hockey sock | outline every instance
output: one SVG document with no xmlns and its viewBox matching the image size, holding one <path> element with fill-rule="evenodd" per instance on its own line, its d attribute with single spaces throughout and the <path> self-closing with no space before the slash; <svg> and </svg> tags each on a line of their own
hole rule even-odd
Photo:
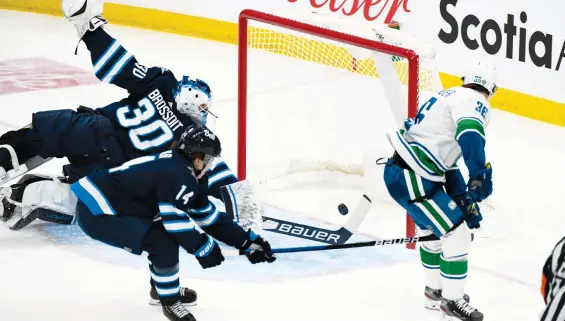
<svg viewBox="0 0 565 321">
<path fill-rule="evenodd" d="M 175 266 L 166 268 L 159 268 L 150 263 L 149 262 L 149 266 L 151 273 L 151 278 L 156 290 L 159 295 L 160 300 L 162 304 L 166 305 L 174 303 L 180 300 L 180 289 L 179 270 L 179 266 L 177 263 Z"/>
<path fill-rule="evenodd" d="M 423 243 L 420 247 L 420 256 L 422 264 L 425 270 L 425 278 L 427 286 L 433 289 L 441 289 L 440 264 L 440 257 L 442 244 L 441 240 L 436 242 L 431 242 Z"/>
<path fill-rule="evenodd" d="M 443 251 L 440 258 L 440 267 L 443 293 L 443 297 L 447 299 L 454 300 L 461 299 L 464 294 L 464 289 L 466 281 L 468 266 L 468 252 L 470 248 L 471 241 L 470 232 L 466 224 L 462 224 L 446 235 L 443 247 Z"/>
</svg>

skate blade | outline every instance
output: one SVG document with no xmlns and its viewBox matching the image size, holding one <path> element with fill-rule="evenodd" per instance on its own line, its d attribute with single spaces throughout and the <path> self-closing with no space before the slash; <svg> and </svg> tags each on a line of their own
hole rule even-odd
<svg viewBox="0 0 565 321">
<path fill-rule="evenodd" d="M 450 316 L 442 312 L 440 320 L 443 321 L 460 321 L 462 320 L 458 318 L 453 316 Z"/>
<path fill-rule="evenodd" d="M 440 301 L 434 302 L 436 301 L 430 301 L 425 303 L 425 308 L 429 310 L 435 311 L 439 311 L 440 309 Z"/>
<path fill-rule="evenodd" d="M 151 299 L 149 299 L 148 304 L 154 306 L 161 306 L 161 304 L 159 300 Z M 195 306 L 197 305 L 197 301 L 193 301 L 195 302 L 187 303 L 183 303 L 184 306 Z"/>
</svg>

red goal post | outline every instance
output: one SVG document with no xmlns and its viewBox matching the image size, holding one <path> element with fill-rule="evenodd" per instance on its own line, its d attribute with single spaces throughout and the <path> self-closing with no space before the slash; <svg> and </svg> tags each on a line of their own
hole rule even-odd
<svg viewBox="0 0 565 321">
<path fill-rule="evenodd" d="M 412 118 L 416 115 L 419 104 L 420 76 L 420 56 L 413 50 L 329 29 L 253 10 L 246 9 L 240 13 L 239 20 L 238 65 L 238 135 L 237 154 L 238 164 L 237 173 L 240 180 L 247 179 L 247 147 L 248 139 L 247 135 L 248 71 L 248 28 L 250 20 L 322 38 L 333 41 L 406 59 L 407 63 L 407 116 Z M 410 237 L 415 234 L 415 225 L 407 214 L 406 225 L 406 235 Z M 356 61 L 353 56 L 351 63 L 354 69 Z M 414 244 L 408 244 L 408 248 L 414 248 Z"/>
</svg>

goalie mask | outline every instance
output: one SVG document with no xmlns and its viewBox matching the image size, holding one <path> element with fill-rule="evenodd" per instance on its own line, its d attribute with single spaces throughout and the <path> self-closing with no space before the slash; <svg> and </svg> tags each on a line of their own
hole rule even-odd
<svg viewBox="0 0 565 321">
<path fill-rule="evenodd" d="M 195 124 L 188 127 L 181 136 L 176 147 L 187 159 L 192 160 L 197 157 L 203 160 L 206 165 L 212 162 L 214 158 L 220 156 L 221 152 L 221 144 L 219 138 L 212 132 L 204 126 L 199 124 Z"/>
<path fill-rule="evenodd" d="M 192 79 L 188 76 L 183 76 L 182 80 L 178 83 L 178 87 L 174 93 L 174 98 L 177 104 L 177 109 L 179 112 L 189 116 L 197 123 L 204 125 L 206 125 L 211 106 L 212 96 L 211 90 L 207 83 L 199 79 Z"/>
</svg>

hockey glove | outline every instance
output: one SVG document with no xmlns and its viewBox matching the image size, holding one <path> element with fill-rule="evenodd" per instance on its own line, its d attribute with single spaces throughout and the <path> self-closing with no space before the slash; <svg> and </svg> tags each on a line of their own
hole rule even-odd
<svg viewBox="0 0 565 321">
<path fill-rule="evenodd" d="M 95 113 L 95 110 L 89 107 L 84 106 L 80 105 L 77 109 L 77 113 Z"/>
<path fill-rule="evenodd" d="M 473 202 L 479 202 L 485 199 L 492 194 L 493 190 L 492 177 L 492 168 L 490 163 L 487 163 L 483 169 L 474 173 L 470 173 L 470 177 L 469 181 L 467 185 L 468 191 L 469 196 Z"/>
<path fill-rule="evenodd" d="M 457 204 L 461 211 L 463 212 L 465 221 L 470 229 L 476 229 L 480 228 L 480 223 L 483 219 L 478 203 L 472 201 L 468 194 L 462 194 L 462 195 L 455 197 L 454 196 L 454 200 Z"/>
<path fill-rule="evenodd" d="M 239 248 L 240 252 L 245 254 L 249 261 L 253 264 L 266 262 L 271 263 L 277 260 L 272 251 L 270 244 L 266 241 L 260 236 L 255 234 L 250 228 L 247 233 L 249 237 L 244 241 L 243 245 Z"/>
<path fill-rule="evenodd" d="M 207 235 L 203 235 L 204 243 L 202 246 L 193 253 L 203 269 L 211 268 L 220 265 L 224 261 L 224 257 L 218 244 L 211 237 Z"/>
</svg>

